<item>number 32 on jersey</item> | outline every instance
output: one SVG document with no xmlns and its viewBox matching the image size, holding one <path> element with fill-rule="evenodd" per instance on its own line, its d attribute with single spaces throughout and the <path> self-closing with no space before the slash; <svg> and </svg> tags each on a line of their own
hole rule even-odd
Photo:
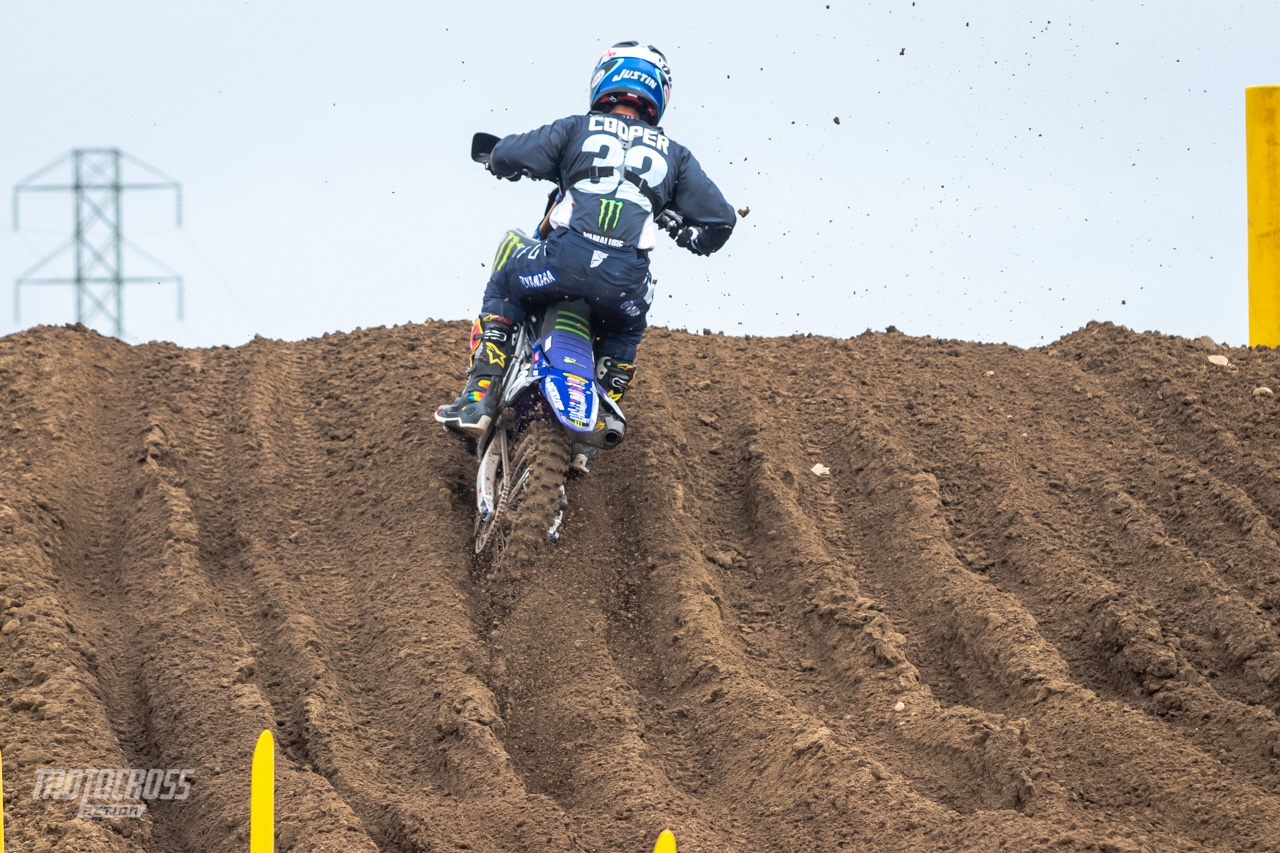
<svg viewBox="0 0 1280 853">
<path fill-rule="evenodd" d="M 618 137 L 608 133 L 595 133 L 585 139 L 581 151 L 594 155 L 592 166 L 601 170 L 609 168 L 612 172 L 595 180 L 584 178 L 573 185 L 575 191 L 601 195 L 613 194 L 615 198 L 636 203 L 649 213 L 653 213 L 652 205 L 637 185 L 622 179 L 623 171 L 633 172 L 649 186 L 656 187 L 666 178 L 669 168 L 667 161 L 658 148 L 643 144 L 633 144 L 628 147 Z M 666 142 L 666 137 L 647 129 L 645 134 L 654 134 L 659 144 Z M 627 125 L 619 123 L 625 131 Z"/>
</svg>

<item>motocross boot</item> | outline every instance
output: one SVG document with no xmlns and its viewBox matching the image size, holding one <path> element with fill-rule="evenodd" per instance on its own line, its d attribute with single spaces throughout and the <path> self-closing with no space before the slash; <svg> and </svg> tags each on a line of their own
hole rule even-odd
<svg viewBox="0 0 1280 853">
<path fill-rule="evenodd" d="M 596 377 L 608 396 L 618 404 L 627 391 L 635 373 L 635 365 L 625 363 L 607 356 L 603 356 L 597 361 L 596 370 Z"/>
<path fill-rule="evenodd" d="M 438 407 L 435 413 L 435 419 L 449 428 L 464 435 L 478 437 L 485 435 L 497 414 L 501 395 L 501 381 L 514 346 L 512 321 L 497 314 L 482 315 L 473 325 L 471 363 L 467 372 L 468 380 L 458 398 L 451 404 Z"/>
<path fill-rule="evenodd" d="M 636 366 L 608 357 L 601 357 L 597 363 L 596 369 L 597 379 L 608 395 L 615 403 L 619 403 L 626 392 L 634 376 Z M 582 475 L 588 474 L 598 454 L 598 449 L 584 443 L 576 442 L 572 444 L 570 469 Z"/>
</svg>

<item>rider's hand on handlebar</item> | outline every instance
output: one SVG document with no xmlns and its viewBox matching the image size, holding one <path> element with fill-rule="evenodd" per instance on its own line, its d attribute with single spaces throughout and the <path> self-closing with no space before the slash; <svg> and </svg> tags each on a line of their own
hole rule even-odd
<svg viewBox="0 0 1280 853">
<path fill-rule="evenodd" d="M 698 247 L 698 239 L 701 233 L 701 229 L 695 226 L 683 226 L 675 235 L 675 241 L 677 245 L 690 251 L 695 254 L 706 254 Z"/>
<path fill-rule="evenodd" d="M 504 179 L 514 182 L 519 180 L 526 173 L 520 172 L 510 175 L 500 175 L 493 170 L 492 161 L 490 160 L 485 163 L 485 167 L 495 178 Z"/>
</svg>

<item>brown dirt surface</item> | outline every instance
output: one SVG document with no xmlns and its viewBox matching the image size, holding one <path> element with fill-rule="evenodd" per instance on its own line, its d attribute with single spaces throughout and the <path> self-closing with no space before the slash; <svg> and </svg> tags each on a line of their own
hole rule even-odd
<svg viewBox="0 0 1280 853">
<path fill-rule="evenodd" d="M 685 853 L 736 851 L 1207 851 L 1280 850 L 1280 536 L 1280 399 L 1280 354 L 1093 324 L 1038 350 L 870 332 L 855 338 L 738 338 L 650 329 L 629 399 L 630 437 L 586 478 L 571 481 L 562 542 L 535 549 L 512 571 L 488 572 L 471 558 L 473 461 L 432 422 L 432 408 L 458 391 L 466 324 L 431 322 L 288 343 L 262 339 L 234 348 L 132 347 L 78 327 L 34 329 L 0 339 L 0 746 L 4 759 L 6 840 L 17 851 L 230 851 L 247 849 L 250 758 L 260 731 L 276 734 L 278 851 L 644 851 L 670 826 Z M 194 768 L 187 801 L 153 801 L 139 819 L 76 818 L 76 803 L 32 798 L 36 770 L 47 768 Z"/>
</svg>

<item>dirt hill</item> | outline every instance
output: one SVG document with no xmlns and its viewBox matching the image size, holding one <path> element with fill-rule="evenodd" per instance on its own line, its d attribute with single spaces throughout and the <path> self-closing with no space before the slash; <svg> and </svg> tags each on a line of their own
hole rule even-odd
<svg viewBox="0 0 1280 853">
<path fill-rule="evenodd" d="M 41 328 L 0 339 L 0 745 L 4 759 L 6 837 L 14 851 L 234 851 L 247 849 L 250 758 L 259 731 L 276 732 L 278 851 L 645 851 L 663 826 L 674 829 L 682 851 L 1280 850 L 1280 414 L 1280 355 L 1093 324 L 1041 350 L 867 333 L 851 340 L 734 338 L 651 329 L 643 344 L 627 442 L 571 486 L 564 540 L 510 571 L 492 575 L 471 561 L 471 460 L 431 419 L 433 406 L 457 393 L 466 325 L 431 322 L 288 343 L 259 339 L 238 348 L 131 347 L 80 328 Z M 138 819 L 74 818 L 79 803 L 31 798 L 38 768 L 194 768 L 189 799 L 153 802 Z"/>
</svg>

